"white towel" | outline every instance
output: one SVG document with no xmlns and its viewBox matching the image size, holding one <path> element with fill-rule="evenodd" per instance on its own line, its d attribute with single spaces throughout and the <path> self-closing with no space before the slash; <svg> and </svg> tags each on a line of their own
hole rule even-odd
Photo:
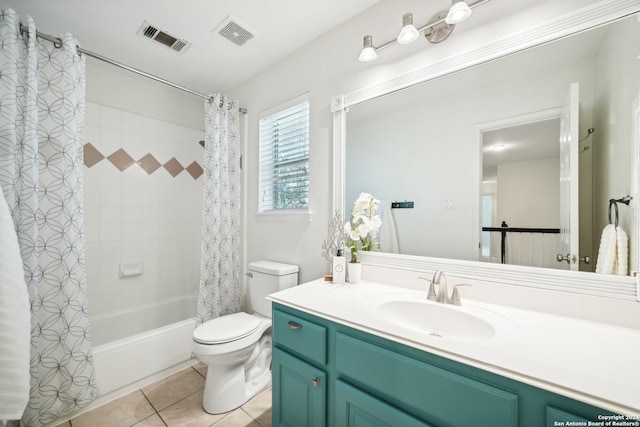
<svg viewBox="0 0 640 427">
<path fill-rule="evenodd" d="M 385 200 L 381 200 L 378 205 L 380 218 L 382 223 L 380 227 L 379 234 L 380 248 L 381 252 L 392 253 L 398 253 L 400 252 L 398 236 L 394 217 L 391 208 L 391 203 Z"/>
<path fill-rule="evenodd" d="M 614 274 L 621 275 L 628 275 L 628 237 L 626 232 L 619 225 L 616 229 L 616 244 L 616 262 L 614 265 Z"/>
<path fill-rule="evenodd" d="M 612 224 L 608 224 L 603 230 L 601 237 L 600 244 L 596 266 L 596 273 L 622 275 L 628 275 L 628 237 L 625 231 L 619 226 L 617 227 Z"/>
<path fill-rule="evenodd" d="M 24 277 L 23 265 L 13 221 L 3 193 L 0 188 L 0 403 L 0 420 L 17 420 L 21 418 L 29 398 L 30 326 L 30 308 L 28 292 Z"/>
</svg>

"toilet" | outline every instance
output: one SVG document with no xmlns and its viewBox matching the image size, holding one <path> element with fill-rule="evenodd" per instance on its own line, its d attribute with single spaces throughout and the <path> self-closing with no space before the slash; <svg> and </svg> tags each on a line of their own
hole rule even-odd
<svg viewBox="0 0 640 427">
<path fill-rule="evenodd" d="M 193 353 L 197 359 L 208 366 L 203 401 L 203 408 L 207 413 L 218 414 L 230 411 L 242 405 L 271 383 L 271 302 L 265 298 L 270 294 L 294 286 L 298 284 L 298 266 L 267 261 L 256 261 L 248 265 L 248 288 L 253 314 L 241 312 L 222 316 L 205 322 L 194 330 L 192 346 Z"/>
</svg>

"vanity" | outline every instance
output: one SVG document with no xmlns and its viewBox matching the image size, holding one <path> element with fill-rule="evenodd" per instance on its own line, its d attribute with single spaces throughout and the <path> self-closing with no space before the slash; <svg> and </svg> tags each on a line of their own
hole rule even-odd
<svg viewBox="0 0 640 427">
<path fill-rule="evenodd" d="M 606 421 L 630 422 L 616 425 L 640 425 L 640 364 L 636 358 L 640 334 L 637 330 L 465 299 L 459 307 L 428 301 L 426 288 L 422 291 L 366 281 L 353 285 L 334 285 L 318 280 L 270 295 L 273 305 L 273 426 L 522 426 L 607 425 Z M 611 352 L 616 352 L 615 363 L 611 363 Z"/>
</svg>

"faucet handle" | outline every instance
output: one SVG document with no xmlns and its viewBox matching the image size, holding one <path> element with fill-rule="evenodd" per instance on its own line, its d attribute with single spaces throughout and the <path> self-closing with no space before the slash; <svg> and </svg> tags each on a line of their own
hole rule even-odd
<svg viewBox="0 0 640 427">
<path fill-rule="evenodd" d="M 469 284 L 457 284 L 459 285 L 454 285 L 451 298 L 451 304 L 454 305 L 460 306 L 461 305 L 461 301 L 458 289 L 458 287 L 463 286 L 473 286 Z"/>
<path fill-rule="evenodd" d="M 423 277 L 418 277 L 418 279 L 426 280 L 430 283 L 428 291 L 427 298 L 429 300 L 436 301 L 437 297 L 433 281 L 427 278 Z"/>
</svg>

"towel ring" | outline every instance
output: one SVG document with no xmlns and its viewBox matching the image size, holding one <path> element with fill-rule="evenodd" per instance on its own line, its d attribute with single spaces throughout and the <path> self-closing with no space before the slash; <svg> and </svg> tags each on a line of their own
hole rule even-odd
<svg viewBox="0 0 640 427">
<path fill-rule="evenodd" d="M 618 211 L 618 203 L 622 203 L 628 206 L 633 198 L 627 195 L 619 199 L 610 199 L 609 202 L 608 218 L 609 224 L 615 223 L 615 227 L 618 227 L 619 212 Z M 615 215 L 615 220 L 616 221 L 612 222 L 611 210 L 613 204 Z"/>
</svg>

